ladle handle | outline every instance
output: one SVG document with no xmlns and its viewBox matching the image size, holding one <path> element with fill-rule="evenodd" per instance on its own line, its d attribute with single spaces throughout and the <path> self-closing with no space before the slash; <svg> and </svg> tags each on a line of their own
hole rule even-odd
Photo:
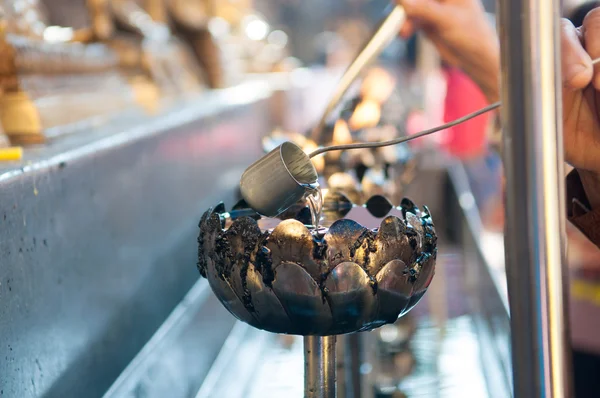
<svg viewBox="0 0 600 398">
<path fill-rule="evenodd" d="M 252 209 L 248 208 L 238 209 L 232 210 L 226 213 L 220 214 L 220 218 L 223 220 L 229 219 L 234 220 L 243 217 L 248 217 L 257 219 L 261 217 L 257 212 Z M 338 211 L 349 210 L 357 206 L 349 202 L 340 202 L 324 200 L 323 211 Z M 298 205 L 298 211 L 305 206 L 303 205 Z"/>
<path fill-rule="evenodd" d="M 367 65 L 378 56 L 398 33 L 405 21 L 406 17 L 404 8 L 400 5 L 396 5 L 387 17 L 385 17 L 373 35 L 347 69 L 340 80 L 319 122 L 312 132 L 311 138 L 318 144 L 320 144 L 320 137 L 329 115 L 337 106 L 351 85 Z"/>
<path fill-rule="evenodd" d="M 395 145 L 438 132 L 462 123 L 485 113 L 496 109 L 501 106 L 501 102 L 496 102 L 476 111 L 453 121 L 434 128 L 429 129 L 407 137 L 403 137 L 387 141 L 375 142 L 362 142 L 340 145 L 335 145 L 327 147 L 323 147 L 316 150 L 309 154 L 309 158 L 312 158 L 323 153 L 331 151 L 348 150 L 355 149 L 378 148 L 388 146 Z"/>
</svg>

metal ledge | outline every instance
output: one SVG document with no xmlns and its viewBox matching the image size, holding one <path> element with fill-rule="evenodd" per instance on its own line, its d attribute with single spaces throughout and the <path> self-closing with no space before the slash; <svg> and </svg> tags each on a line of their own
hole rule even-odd
<svg viewBox="0 0 600 398">
<path fill-rule="evenodd" d="M 447 214 L 456 213 L 461 215 L 457 225 L 460 230 L 459 237 L 459 244 L 463 251 L 463 260 L 470 268 L 465 281 L 469 299 L 471 310 L 479 341 L 481 361 L 489 391 L 494 392 L 494 396 L 505 397 L 513 396 L 512 383 L 512 371 L 510 341 L 511 332 L 506 283 L 502 284 L 501 276 L 495 263 L 490 263 L 490 254 L 482 238 L 483 230 L 482 223 L 468 179 L 467 175 L 462 164 L 453 162 L 448 168 L 448 174 L 455 197 L 448 197 L 450 209 L 446 210 Z"/>
<path fill-rule="evenodd" d="M 117 397 L 139 396 L 142 391 L 144 397 L 189 396 L 190 391 L 197 390 L 212 366 L 222 346 L 227 344 L 226 338 L 235 321 L 222 307 L 211 291 L 206 280 L 200 279 L 192 288 L 181 302 L 111 387 L 104 397 Z"/>
<path fill-rule="evenodd" d="M 270 103 L 271 87 L 268 81 L 258 80 L 227 90 L 209 93 L 184 103 L 173 104 L 170 110 L 151 118 L 134 113 L 112 125 L 61 139 L 42 148 L 28 150 L 23 163 L 6 165 L 0 168 L 0 333 L 0 397 L 31 397 L 102 396 L 199 278 L 195 268 L 197 223 L 203 211 L 220 200 L 233 202 L 236 183 L 244 168 L 261 154 L 260 137 L 271 128 Z M 223 336 L 234 322 L 228 314 L 215 308 L 210 313 L 221 320 Z"/>
</svg>

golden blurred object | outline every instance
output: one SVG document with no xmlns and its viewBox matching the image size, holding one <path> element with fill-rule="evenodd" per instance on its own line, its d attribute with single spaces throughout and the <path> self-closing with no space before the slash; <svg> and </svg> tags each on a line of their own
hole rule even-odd
<svg viewBox="0 0 600 398">
<path fill-rule="evenodd" d="M 243 18 L 253 11 L 253 6 L 252 1 L 248 0 L 208 0 L 211 7 L 212 14 L 211 16 L 224 19 L 233 26 L 237 26 L 242 22 Z"/>
<path fill-rule="evenodd" d="M 143 0 L 143 9 L 153 21 L 159 24 L 165 25 L 169 25 L 169 19 L 167 7 L 168 3 L 163 0 Z M 195 1 L 195 3 L 203 3 L 200 1 Z M 194 18 L 197 18 L 197 15 L 193 15 Z M 189 10 L 190 14 L 192 14 L 192 10 Z"/>
<path fill-rule="evenodd" d="M 5 148 L 10 146 L 10 142 L 7 135 L 6 135 L 0 121 L 0 148 Z M 0 97 L 1 99 L 2 91 L 2 90 L 0 90 Z"/>
<path fill-rule="evenodd" d="M 335 122 L 332 137 L 331 145 L 343 145 L 352 143 L 353 139 L 347 124 L 344 120 L 340 119 Z M 342 151 L 335 151 L 326 154 L 326 158 L 328 161 L 335 162 L 339 160 L 342 155 Z"/>
<path fill-rule="evenodd" d="M 376 102 L 371 100 L 364 100 L 358 104 L 354 112 L 350 118 L 349 123 L 349 127 L 353 130 L 358 130 L 377 126 L 381 118 L 381 109 L 380 105 Z"/>
<path fill-rule="evenodd" d="M 381 105 L 386 102 L 393 92 L 395 87 L 396 82 L 393 76 L 383 68 L 372 68 L 367 74 L 361 86 L 361 96 L 363 99 L 373 101 Z"/>
<path fill-rule="evenodd" d="M 77 41 L 102 41 L 108 40 L 113 35 L 115 28 L 108 0 L 86 0 L 86 4 L 91 22 L 91 27 L 87 29 L 83 29 L 82 32 L 76 32 L 76 35 L 79 36 Z M 87 40 L 85 38 L 87 31 L 91 31 L 91 34 L 87 34 Z"/>
<path fill-rule="evenodd" d="M 96 20 L 105 20 L 106 9 L 101 4 L 106 1 L 109 6 L 109 15 L 116 29 L 115 34 L 104 40 L 118 54 L 119 64 L 132 84 L 138 103 L 147 110 L 154 107 L 156 90 L 160 97 L 172 97 L 200 91 L 204 88 L 200 68 L 187 48 L 172 34 L 169 26 L 170 18 L 168 14 L 172 3 L 166 3 L 162 0 L 145 0 L 141 5 L 135 0 L 89 0 L 97 2 L 90 9 Z M 154 89 L 148 86 L 152 84 L 156 85 Z M 146 79 L 141 87 L 141 79 Z M 181 13 L 181 7 L 176 8 Z"/>
<path fill-rule="evenodd" d="M 27 93 L 20 91 L 14 92 L 6 92 L 0 98 L 0 121 L 6 132 L 9 136 L 10 141 L 14 144 L 37 144 L 45 142 L 39 113 L 37 109 Z"/>
<path fill-rule="evenodd" d="M 52 128 L 66 125 L 112 112 L 120 112 L 127 106 L 134 106 L 133 102 L 128 101 L 127 89 L 123 89 L 124 82 L 119 75 L 116 56 L 109 48 L 99 43 L 88 44 L 49 40 L 12 34 L 0 35 L 0 51 L 3 56 L 0 65 L 0 87 L 3 93 L 0 99 L 0 121 L 12 144 L 35 144 L 45 142 L 47 138 L 45 132 Z M 60 134 L 59 130 L 54 130 L 54 135 Z"/>
<path fill-rule="evenodd" d="M 343 145 L 352 143 L 353 141 L 350 131 L 346 122 L 340 119 L 335 122 L 334 128 L 333 132 L 332 145 Z"/>
<path fill-rule="evenodd" d="M 188 29 L 197 31 L 206 29 L 212 13 L 212 8 L 209 0 L 168 0 L 166 4 L 166 9 L 168 14 L 175 22 L 175 23 Z"/>
<path fill-rule="evenodd" d="M 196 58 L 203 68 L 208 85 L 212 88 L 224 88 L 236 84 L 235 73 L 231 73 L 235 66 L 235 62 L 227 63 L 227 48 L 220 39 L 208 30 L 195 31 L 197 32 L 184 31 L 183 35 L 188 40 Z"/>
<path fill-rule="evenodd" d="M 111 114 L 119 113 L 130 107 L 140 106 L 148 112 L 156 112 L 162 98 L 180 97 L 203 90 L 200 68 L 187 49 L 170 32 L 166 0 L 85 0 L 89 25 L 78 29 L 50 25 L 40 0 L 28 0 L 24 2 L 7 2 L 4 19 L 0 19 L 0 90 L 3 94 L 0 98 L 0 120 L 9 139 L 13 144 L 31 144 L 44 142 L 49 138 L 75 130 L 72 126 L 87 120 L 108 120 Z"/>
<path fill-rule="evenodd" d="M 145 111 L 151 114 L 155 114 L 159 110 L 160 95 L 159 91 L 155 84 L 151 80 L 144 76 L 134 76 L 128 81 L 132 87 L 136 101 L 139 104 L 143 107 Z"/>
<path fill-rule="evenodd" d="M 5 161 L 17 161 L 21 160 L 23 155 L 23 151 L 22 147 L 8 147 L 6 148 L 0 148 L 0 162 Z"/>
<path fill-rule="evenodd" d="M 344 172 L 338 172 L 333 174 L 329 177 L 327 181 L 327 185 L 329 188 L 329 192 L 333 193 L 338 192 L 342 193 L 348 197 L 353 203 L 359 205 L 363 204 L 363 196 L 361 190 L 360 184 L 356 178 L 348 173 Z"/>
<path fill-rule="evenodd" d="M 318 174 L 322 173 L 325 167 L 325 160 L 324 156 L 315 156 L 311 160 Z M 305 153 L 309 154 L 318 148 L 317 144 L 313 141 L 307 139 L 302 148 Z"/>
<path fill-rule="evenodd" d="M 231 36 L 231 24 L 229 20 L 217 16 L 220 3 L 229 3 L 228 1 L 222 2 L 210 0 L 167 0 L 167 11 L 175 34 L 182 39 L 190 49 L 190 54 L 194 55 L 194 61 L 203 69 L 203 77 L 210 88 L 222 88 L 230 86 L 239 81 L 235 77 L 236 73 L 230 73 L 237 68 L 236 58 L 236 48 L 229 45 L 228 41 Z"/>
<path fill-rule="evenodd" d="M 207 0 L 194 2 L 190 0 L 172 0 L 168 9 L 173 22 L 174 32 L 187 43 L 204 70 L 206 80 L 211 88 L 223 88 L 232 86 L 242 81 L 245 73 L 267 73 L 277 70 L 289 70 L 292 64 L 283 62 L 286 57 L 287 34 L 278 30 L 272 31 L 269 25 L 263 17 L 255 13 L 251 1 L 241 0 Z"/>
<path fill-rule="evenodd" d="M 122 87 L 123 83 L 118 74 L 115 53 L 100 43 L 85 44 L 93 41 L 95 36 L 93 27 L 77 30 L 67 27 L 49 25 L 44 9 L 38 0 L 30 0 L 25 2 L 8 2 L 0 36 L 0 88 L 2 92 L 0 99 L 0 121 L 12 144 L 34 144 L 46 142 L 46 130 L 104 114 L 108 111 L 122 111 L 127 95 Z M 98 15 L 105 0 L 90 0 L 89 5 Z M 118 86 L 120 94 L 114 101 L 100 100 L 114 96 Z M 57 129 L 53 134 L 60 134 Z M 101 107 L 96 104 L 102 102 Z"/>
</svg>

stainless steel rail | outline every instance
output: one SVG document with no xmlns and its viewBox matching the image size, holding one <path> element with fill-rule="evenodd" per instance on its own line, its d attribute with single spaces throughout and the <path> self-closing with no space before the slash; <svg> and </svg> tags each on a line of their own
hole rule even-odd
<svg viewBox="0 0 600 398">
<path fill-rule="evenodd" d="M 516 397 L 571 397 L 568 345 L 568 319 L 565 306 L 566 292 L 564 206 L 561 97 L 559 53 L 559 0 L 505 0 L 498 3 L 502 62 L 502 115 L 504 131 L 504 156 L 506 179 L 506 263 L 511 317 L 514 393 Z"/>
<path fill-rule="evenodd" d="M 260 137 L 273 127 L 270 121 L 270 88 L 266 81 L 257 81 L 222 91 L 211 92 L 172 107 L 154 116 L 131 115 L 118 123 L 65 137 L 47 146 L 29 150 L 23 163 L 0 165 L 0 333 L 0 397 L 65 396 L 100 396 L 106 392 L 200 276 L 194 266 L 198 258 L 194 246 L 198 231 L 197 223 L 205 208 L 223 200 L 231 204 L 236 198 L 234 189 L 245 166 L 261 155 Z M 163 381 L 165 385 L 197 390 L 234 321 L 211 294 L 202 308 L 205 313 L 195 320 L 195 327 L 178 336 L 173 346 L 187 350 L 169 349 L 174 355 L 163 359 L 165 367 L 175 361 L 193 372 L 179 372 L 176 384 L 166 371 L 142 380 L 144 387 Z M 169 396 L 178 396 L 172 387 Z M 244 134 L 244 143 L 236 139 Z"/>
</svg>

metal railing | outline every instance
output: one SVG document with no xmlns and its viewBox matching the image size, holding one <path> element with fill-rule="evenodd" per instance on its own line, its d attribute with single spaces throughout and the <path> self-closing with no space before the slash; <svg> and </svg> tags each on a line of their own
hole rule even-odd
<svg viewBox="0 0 600 398">
<path fill-rule="evenodd" d="M 503 0 L 498 3 L 502 66 L 502 119 L 504 131 L 504 157 L 506 181 L 506 223 L 505 228 L 506 266 L 511 318 L 513 380 L 515 397 L 572 397 L 569 348 L 568 319 L 566 312 L 565 232 L 562 137 L 561 85 L 560 81 L 559 0 Z"/>
</svg>

